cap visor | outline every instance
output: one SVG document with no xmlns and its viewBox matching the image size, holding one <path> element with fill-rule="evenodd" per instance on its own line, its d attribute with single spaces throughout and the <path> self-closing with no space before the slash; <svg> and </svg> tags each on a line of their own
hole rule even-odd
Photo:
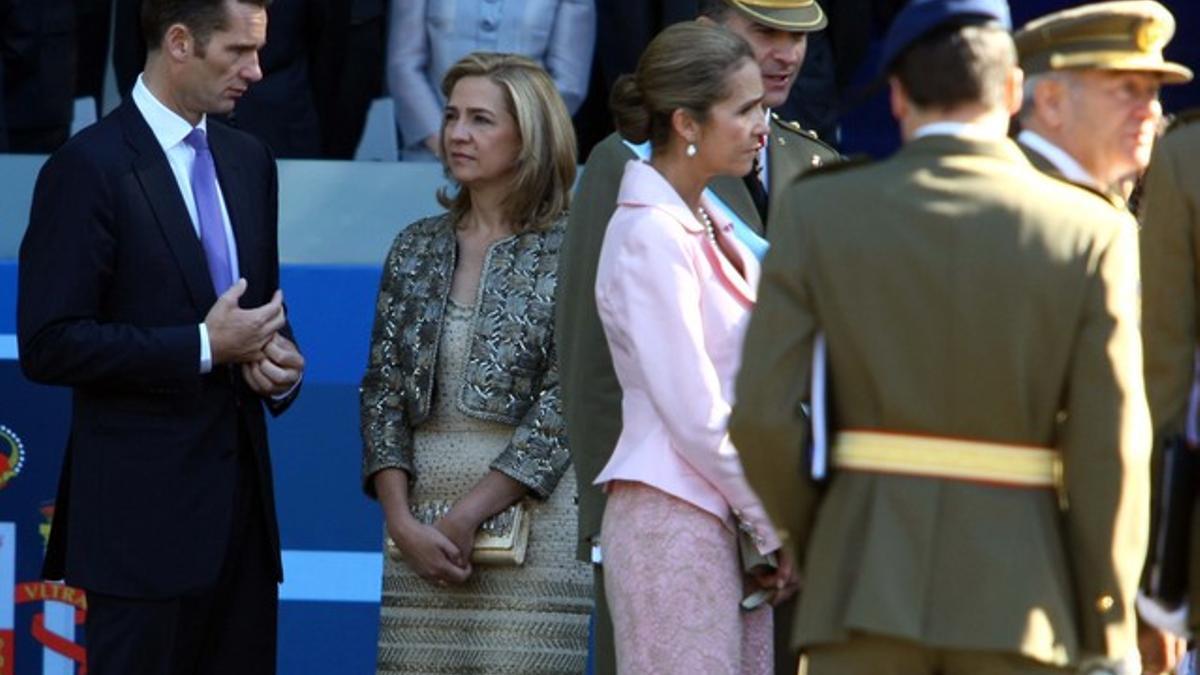
<svg viewBox="0 0 1200 675">
<path fill-rule="evenodd" d="M 1130 59 L 1111 64 L 1106 64 L 1100 67 L 1107 70 L 1147 72 L 1155 73 L 1161 75 L 1163 84 L 1183 84 L 1189 82 L 1193 79 L 1193 72 L 1184 65 L 1156 60 L 1150 61 L 1135 59 Z"/>
<path fill-rule="evenodd" d="M 824 10 L 815 2 L 808 6 L 790 9 L 764 9 L 737 3 L 731 3 L 735 9 L 754 22 L 788 32 L 811 32 L 824 29 L 827 25 L 827 19 Z"/>
<path fill-rule="evenodd" d="M 1070 69 L 1093 69 L 1119 71 L 1132 71 L 1156 73 L 1162 76 L 1164 84 L 1181 84 L 1189 82 L 1193 79 L 1193 72 L 1184 65 L 1164 61 L 1160 58 L 1155 58 L 1133 55 L 1129 56 L 1106 53 L 1098 56 L 1095 52 L 1068 55 L 1052 55 L 1049 64 L 1051 70 Z"/>
</svg>

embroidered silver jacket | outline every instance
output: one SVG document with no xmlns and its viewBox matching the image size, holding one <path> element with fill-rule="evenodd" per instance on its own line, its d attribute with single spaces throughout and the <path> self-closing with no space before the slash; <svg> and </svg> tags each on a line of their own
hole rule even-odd
<svg viewBox="0 0 1200 675">
<path fill-rule="evenodd" d="M 536 496 L 548 497 L 570 463 L 562 414 L 554 339 L 554 308 L 559 248 L 564 234 L 565 217 L 545 231 L 525 233 L 497 241 L 487 252 L 476 303 L 477 308 L 463 385 L 456 400 L 460 411 L 476 418 L 515 425 L 512 441 L 490 466 L 527 486 Z M 364 439 L 362 473 L 365 491 L 374 498 L 373 474 L 387 467 L 403 468 L 414 479 L 412 433 L 430 414 L 440 334 L 456 262 L 456 234 L 449 214 L 417 220 L 396 237 L 385 262 L 376 307 L 368 366 L 360 390 L 361 433 Z"/>
</svg>

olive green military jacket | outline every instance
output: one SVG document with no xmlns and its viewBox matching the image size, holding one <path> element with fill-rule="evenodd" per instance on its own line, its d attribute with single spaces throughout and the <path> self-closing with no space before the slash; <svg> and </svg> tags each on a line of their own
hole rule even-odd
<svg viewBox="0 0 1200 675">
<path fill-rule="evenodd" d="M 1175 128 L 1157 143 L 1145 180 L 1141 216 L 1141 260 L 1146 387 L 1156 439 L 1165 439 L 1184 433 L 1188 402 L 1196 367 L 1196 350 L 1200 344 L 1200 221 L 1200 123 L 1193 121 Z M 1200 540 L 1200 518 L 1193 518 L 1190 602 L 1189 620 L 1193 631 L 1200 627 L 1200 559 L 1197 544 Z"/>
<path fill-rule="evenodd" d="M 618 191 L 625 164 L 636 156 L 615 133 L 596 146 L 587 161 L 574 196 L 561 256 L 556 325 L 560 375 L 569 446 L 577 475 L 579 494 L 579 555 L 581 560 L 590 560 L 590 543 L 599 533 L 605 502 L 603 491 L 591 484 L 608 461 L 621 429 L 621 393 L 595 304 L 594 290 L 597 263 L 608 222 L 615 210 Z M 838 159 L 838 152 L 793 124 L 774 117 L 770 129 L 768 164 L 771 200 L 768 220 L 774 220 L 778 201 L 773 197 L 795 178 L 808 169 Z M 764 227 L 749 192 L 740 178 L 718 177 L 709 186 L 751 227 L 761 234 Z"/>
<path fill-rule="evenodd" d="M 1018 142 L 1018 146 L 1029 161 L 1035 168 L 1044 173 L 1051 176 L 1067 182 L 1071 182 L 1066 178 L 1051 160 L 1035 150 L 1022 143 Z"/>
<path fill-rule="evenodd" d="M 933 136 L 911 142 L 888 161 L 798 181 L 784 197 L 748 331 L 730 428 L 749 480 L 801 562 L 803 585 L 792 638 L 801 646 L 844 640 L 851 629 L 892 636 L 936 647 L 1016 652 L 1050 664 L 1067 665 L 1086 655 L 1124 656 L 1136 643 L 1133 599 L 1146 545 L 1149 443 L 1138 330 L 1137 241 L 1134 227 L 1104 200 L 1034 171 L 1015 144 Z M 1063 490 L 1007 487 L 945 479 L 837 470 L 823 490 L 805 478 L 800 401 L 806 397 L 814 334 L 825 334 L 835 428 L 888 431 L 1057 448 L 1064 464 Z"/>
<path fill-rule="evenodd" d="M 1067 177 L 1049 158 L 1019 141 L 1018 146 L 1029 161 L 1036 169 L 1049 176 L 1098 195 L 1105 199 L 1115 208 L 1127 210 L 1128 206 L 1123 196 L 1115 192 L 1108 192 L 1102 191 L 1093 185 L 1076 182 Z"/>
</svg>

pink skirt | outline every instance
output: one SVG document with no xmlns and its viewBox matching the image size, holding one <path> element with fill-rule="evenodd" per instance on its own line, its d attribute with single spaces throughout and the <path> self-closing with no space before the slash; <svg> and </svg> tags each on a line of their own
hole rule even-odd
<svg viewBox="0 0 1200 675">
<path fill-rule="evenodd" d="M 641 483 L 617 481 L 610 484 L 601 535 L 606 592 L 614 627 L 618 673 L 629 675 L 653 674 L 769 675 L 773 670 L 772 616 L 770 607 L 765 606 L 747 613 L 738 606 L 746 591 L 734 534 L 715 516 L 689 503 Z"/>
</svg>

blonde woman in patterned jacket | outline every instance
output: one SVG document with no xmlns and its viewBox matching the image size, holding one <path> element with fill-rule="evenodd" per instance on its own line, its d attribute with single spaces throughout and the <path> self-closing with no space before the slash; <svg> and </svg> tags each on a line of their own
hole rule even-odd
<svg viewBox="0 0 1200 675">
<path fill-rule="evenodd" d="M 378 659 L 378 673 L 455 672 L 581 673 L 585 666 L 591 586 L 590 569 L 574 558 L 575 492 L 560 405 L 553 325 L 558 256 L 575 168 L 575 138 L 566 109 L 546 71 L 524 57 L 476 52 L 450 68 L 442 85 L 447 100 L 440 137 L 446 170 L 458 186 L 456 194 L 438 193 L 447 213 L 417 221 L 398 234 L 383 268 L 369 360 L 361 391 L 364 490 L 380 504 L 396 553 L 385 564 Z M 531 505 L 531 529 L 526 560 L 519 566 L 472 565 L 471 556 L 476 533 L 483 522 L 522 500 Z"/>
</svg>

